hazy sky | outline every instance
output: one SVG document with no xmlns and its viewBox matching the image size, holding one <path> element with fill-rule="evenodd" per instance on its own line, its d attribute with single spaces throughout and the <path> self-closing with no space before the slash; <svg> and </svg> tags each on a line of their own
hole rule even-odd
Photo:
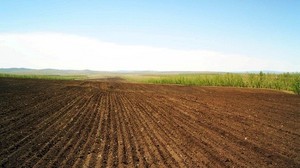
<svg viewBox="0 0 300 168">
<path fill-rule="evenodd" d="M 300 0 L 238 0 L 234 1 L 212 0 L 146 0 L 115 0 L 111 1 L 91 0 L 47 0 L 31 0 L 26 1 L 16 0 L 0 0 L 0 68 L 18 67 L 35 68 L 80 69 L 105 70 L 161 70 L 224 71 L 240 71 L 263 70 L 292 71 L 300 71 Z"/>
</svg>

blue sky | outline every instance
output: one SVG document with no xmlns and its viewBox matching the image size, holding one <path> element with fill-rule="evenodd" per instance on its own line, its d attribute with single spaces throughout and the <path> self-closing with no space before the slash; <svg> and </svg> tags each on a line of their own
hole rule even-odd
<svg viewBox="0 0 300 168">
<path fill-rule="evenodd" d="M 2 0 L 0 4 L 0 56 L 3 61 L 0 67 L 13 67 L 77 69 L 116 70 L 124 69 L 131 70 L 217 70 L 225 71 L 262 70 L 266 68 L 270 70 L 291 71 L 300 71 L 300 1 L 284 0 L 278 0 L 220 1 L 209 0 L 205 1 L 191 0 L 182 1 L 168 0 L 151 0 L 146 1 L 138 0 L 125 1 L 119 0 L 109 1 L 91 0 L 87 1 L 79 0 L 66 1 L 56 0 L 45 1 L 41 0 L 24 1 Z M 152 63 L 157 63 L 162 56 L 168 58 L 160 67 L 154 66 L 137 67 L 141 62 L 132 63 L 120 62 L 106 67 L 102 65 L 90 65 L 87 61 L 83 67 L 79 63 L 72 65 L 68 65 L 67 61 L 73 58 L 74 51 L 62 50 L 54 56 L 40 52 L 41 48 L 48 48 L 45 50 L 55 50 L 55 41 L 61 41 L 62 37 L 66 41 L 82 40 L 82 38 L 88 39 L 85 44 L 75 43 L 79 45 L 95 45 L 95 48 L 102 48 L 96 45 L 108 44 L 117 45 L 116 49 L 128 47 L 134 50 L 134 46 L 146 48 L 144 50 L 140 48 L 138 53 L 133 53 L 127 49 L 121 51 L 124 53 L 113 53 L 108 50 L 104 53 L 93 49 L 100 56 L 90 56 L 87 50 L 86 57 L 93 61 L 105 62 L 113 64 L 114 60 L 110 60 L 110 55 L 118 55 L 122 58 L 126 57 L 133 62 L 138 57 L 146 57 L 147 53 L 154 53 L 152 62 L 150 58 L 146 59 Z M 60 59 L 67 62 L 63 66 L 56 63 L 48 64 L 41 61 L 51 57 L 65 57 Z M 26 45 L 22 45 L 30 39 L 36 43 L 45 43 L 46 47 L 38 48 Z M 181 53 L 174 60 L 179 62 L 171 66 L 167 65 L 172 53 Z M 230 60 L 227 66 L 209 61 L 215 61 L 219 57 Z M 42 36 L 52 38 L 53 43 L 49 43 Z M 232 59 L 242 60 L 241 66 L 234 65 L 240 63 Z M 193 60 L 199 63 L 194 62 L 189 69 L 188 63 Z M 194 53 L 188 58 L 184 58 L 188 53 Z M 111 56 L 111 59 L 118 59 L 118 56 Z M 29 59 L 41 60 L 36 63 Z M 22 62 L 16 61 L 22 56 Z M 204 69 L 203 67 L 203 62 L 207 62 Z M 166 49 L 159 53 L 159 49 Z M 261 65 L 256 61 L 264 62 Z M 86 51 L 85 47 L 80 51 Z M 39 37 L 35 37 L 38 32 Z M 215 58 L 210 60 L 210 56 Z M 124 54 L 125 50 L 129 52 Z"/>
</svg>

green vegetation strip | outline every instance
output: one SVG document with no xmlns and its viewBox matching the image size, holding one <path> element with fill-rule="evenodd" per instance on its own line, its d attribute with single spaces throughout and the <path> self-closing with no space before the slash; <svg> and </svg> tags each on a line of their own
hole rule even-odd
<svg viewBox="0 0 300 168">
<path fill-rule="evenodd" d="M 166 75 L 154 75 L 150 76 L 150 75 L 139 76 L 127 77 L 128 80 L 142 82 L 146 83 L 161 84 L 175 84 L 197 86 L 228 86 L 237 87 L 260 88 L 264 88 L 282 90 L 291 91 L 299 95 L 300 93 L 300 73 L 294 73 L 272 74 L 268 74 L 261 72 L 259 74 L 255 73 L 246 73 L 242 74 L 236 73 L 212 74 L 188 74 Z"/>
<path fill-rule="evenodd" d="M 31 79 L 37 79 L 54 80 L 74 80 L 84 79 L 88 78 L 84 75 L 39 75 L 23 74 L 4 74 L 0 73 L 0 78 L 14 78 Z"/>
</svg>

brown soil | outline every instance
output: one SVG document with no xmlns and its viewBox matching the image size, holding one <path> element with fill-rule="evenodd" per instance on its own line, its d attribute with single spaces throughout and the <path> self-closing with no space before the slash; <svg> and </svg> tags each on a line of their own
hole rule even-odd
<svg viewBox="0 0 300 168">
<path fill-rule="evenodd" d="M 170 85 L 131 84 L 116 80 L 92 81 L 60 81 L 17 79 L 5 79 L 1 78 L 0 83 L 0 163 L 1 167 L 300 167 L 300 96 L 270 90 L 212 87 L 190 87 Z"/>
</svg>

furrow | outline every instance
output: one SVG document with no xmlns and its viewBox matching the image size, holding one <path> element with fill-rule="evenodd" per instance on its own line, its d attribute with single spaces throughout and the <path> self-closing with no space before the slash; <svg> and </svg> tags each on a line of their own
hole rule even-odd
<svg viewBox="0 0 300 168">
<path fill-rule="evenodd" d="M 101 93 L 98 97 L 97 104 L 94 108 L 93 111 L 95 111 L 96 114 L 95 119 L 92 126 L 91 125 L 92 130 L 90 132 L 88 136 L 88 140 L 87 141 L 83 147 L 79 154 L 79 160 L 78 158 L 73 166 L 74 167 L 88 167 L 89 163 L 89 161 L 93 152 L 93 148 L 95 143 L 97 143 L 96 140 L 96 139 L 99 135 L 100 126 L 99 124 L 102 117 L 101 118 L 101 113 L 99 109 L 100 109 L 102 100 L 102 95 Z"/>
<path fill-rule="evenodd" d="M 95 95 L 92 95 L 92 97 L 90 101 L 87 106 L 83 109 L 82 114 L 78 122 L 80 123 L 76 123 L 74 129 L 70 130 L 66 136 L 64 136 L 62 143 L 58 144 L 57 143 L 57 148 L 58 148 L 52 156 L 56 156 L 48 163 L 47 168 L 48 166 L 55 167 L 60 167 L 60 164 L 64 161 L 62 160 L 67 159 L 67 158 L 69 154 L 73 154 L 72 151 L 77 148 L 78 144 L 82 138 L 85 138 L 85 133 L 84 128 L 87 123 L 89 123 L 91 117 L 93 113 L 90 111 L 90 107 L 94 105 L 95 99 Z"/>
<path fill-rule="evenodd" d="M 107 109 L 107 113 L 108 113 L 106 121 L 107 121 L 106 126 L 106 131 L 104 142 L 103 150 L 101 154 L 100 162 L 99 166 L 104 167 L 106 167 L 108 158 L 109 150 L 110 152 L 111 135 L 111 119 L 110 102 L 110 95 L 108 92 L 107 97 L 107 105 L 106 103 Z"/>
<path fill-rule="evenodd" d="M 164 129 L 161 130 L 163 131 L 162 135 L 167 135 L 173 132 L 176 135 L 180 135 L 180 138 L 184 138 L 182 140 L 178 139 L 174 139 L 174 137 L 166 137 L 168 138 L 172 138 L 167 141 L 168 142 L 173 142 L 175 143 L 174 147 L 180 147 L 182 146 L 181 142 L 186 142 L 184 139 L 188 138 L 190 142 L 193 137 L 194 139 L 193 133 L 185 129 L 189 128 L 185 126 L 186 123 L 181 123 L 180 125 L 181 120 L 175 121 L 171 119 L 173 118 L 170 118 L 170 114 L 166 116 L 167 111 L 163 111 L 163 109 L 157 109 L 158 101 L 155 106 L 149 102 L 148 103 L 144 103 L 140 102 L 139 104 L 140 108 L 144 108 L 148 109 L 144 111 L 146 111 L 159 112 L 154 115 L 152 114 L 154 118 L 153 123 L 157 125 L 158 127 L 162 125 Z M 199 160 L 200 157 L 201 159 L 201 164 L 205 165 L 208 163 L 213 163 L 215 162 L 210 162 L 206 159 L 213 159 L 219 162 L 219 158 L 214 155 L 209 151 L 206 150 L 208 144 L 204 142 L 203 142 L 203 138 L 199 138 L 201 139 L 195 140 L 192 141 L 197 144 L 199 145 L 193 147 L 191 146 L 193 143 L 185 144 L 188 145 L 190 149 L 191 148 L 193 149 L 189 152 L 191 152 L 192 156 L 187 155 L 190 159 L 193 156 L 197 156 Z M 193 163 L 194 158 L 190 160 L 187 161 L 192 162 L 191 165 L 195 165 L 197 163 Z M 186 147 L 185 147 L 180 150 L 181 152 L 179 153 L 183 153 L 185 151 Z M 200 148 L 202 152 L 200 153 L 199 154 L 200 150 L 195 150 L 196 148 L 195 147 Z M 215 148 L 210 148 L 210 150 L 213 150 Z M 173 128 L 178 128 L 175 130 L 171 128 Z M 179 140 L 178 144 L 175 142 Z M 204 144 L 202 143 L 205 143 L 205 147 Z M 195 152 L 194 154 L 192 153 Z M 221 164 L 223 163 L 218 163 Z"/>
<path fill-rule="evenodd" d="M 43 114 L 47 114 L 47 112 L 49 112 L 53 111 L 53 110 L 49 108 L 50 107 L 53 105 L 57 105 L 54 107 L 58 108 L 57 107 L 59 108 L 59 104 L 55 103 L 57 99 L 63 98 L 67 98 L 69 97 L 65 97 L 63 93 L 58 96 L 48 98 L 50 99 L 45 99 L 45 101 L 40 100 L 38 104 L 34 106 L 25 106 L 28 107 L 23 110 L 19 110 L 20 115 L 16 115 L 15 113 L 14 117 L 10 120 L 8 122 L 9 124 L 4 128 L 0 130 L 0 134 L 4 136 L 9 133 L 9 132 L 12 126 L 13 127 L 15 131 L 16 131 L 23 128 L 25 125 L 35 124 L 31 122 L 33 122 L 36 120 L 41 120 L 46 117 L 48 116 Z M 39 110 L 39 113 L 36 113 L 37 110 Z M 45 107 L 49 107 L 47 108 L 43 108 Z"/>
<path fill-rule="evenodd" d="M 228 156 L 233 153 L 232 157 L 232 159 L 234 154 L 236 158 L 237 157 L 241 158 L 240 159 L 239 161 L 243 161 L 243 165 L 250 164 L 255 164 L 250 162 L 249 161 L 249 155 L 242 155 L 239 153 L 245 153 L 245 151 L 241 151 L 237 150 L 233 151 L 229 149 L 233 148 L 237 149 L 237 147 L 241 149 L 246 148 L 248 148 L 248 149 L 247 153 L 252 151 L 251 157 L 252 155 L 254 160 L 255 159 L 257 152 L 258 149 L 262 150 L 262 152 L 258 152 L 264 155 L 258 157 L 265 157 L 267 160 L 266 154 L 271 152 L 258 146 L 255 144 L 248 141 L 249 140 L 245 141 L 243 137 L 238 138 L 237 136 L 231 133 L 232 132 L 239 132 L 237 131 L 231 131 L 230 132 L 231 128 L 226 126 L 227 125 L 222 125 L 222 123 L 218 123 L 219 127 L 213 126 L 216 124 L 210 124 L 202 122 L 196 122 L 207 130 L 213 131 L 212 133 L 213 137 L 217 137 L 220 135 L 226 135 L 225 139 L 231 139 L 230 141 L 226 141 L 228 146 L 229 145 L 232 147 L 227 147 L 226 151 L 220 152 L 221 153 L 228 153 L 227 156 Z M 209 141 L 206 143 L 211 143 L 220 146 L 216 149 L 221 149 L 223 145 L 219 144 L 216 140 L 219 139 L 219 141 L 224 141 L 224 139 L 214 138 L 214 140 L 213 141 Z M 281 154 L 276 154 L 272 156 L 275 157 L 283 157 L 279 155 Z M 196 130 L 195 129 L 191 124 L 188 128 L 193 128 L 192 130 Z M 247 144 L 247 147 L 242 144 Z M 179 109 L 180 106 L 175 107 Z M 253 147 L 249 148 L 251 145 Z M 218 113 L 214 113 L 215 115 Z M 213 120 L 217 121 L 216 119 Z M 223 129 L 226 128 L 226 130 Z M 263 163 L 264 162 L 260 163 L 263 164 Z M 264 161 L 267 162 L 269 161 Z"/>
<path fill-rule="evenodd" d="M 69 134 L 73 134 L 79 129 L 75 129 L 78 128 L 77 124 L 81 121 L 84 114 L 82 111 L 90 104 L 92 97 L 93 96 L 89 96 L 84 102 L 83 100 L 84 104 L 78 109 L 74 111 L 77 111 L 67 118 L 66 124 L 59 127 L 60 133 L 59 131 L 59 136 L 55 136 L 58 137 L 51 140 L 49 145 L 47 145 L 44 151 L 46 152 L 40 159 L 33 167 L 46 167 L 47 163 L 51 164 L 50 163 L 53 159 L 53 157 L 57 156 L 60 150 L 63 150 L 64 144 L 69 140 L 68 138 L 72 136 Z"/>
<path fill-rule="evenodd" d="M 0 156 L 7 155 L 20 146 L 22 146 L 28 142 L 34 138 L 32 137 L 36 137 L 40 136 L 35 134 L 40 134 L 44 133 L 41 131 L 43 130 L 47 127 L 51 126 L 55 124 L 55 121 L 54 123 L 52 122 L 60 118 L 63 113 L 64 110 L 70 108 L 72 108 L 72 105 L 77 103 L 76 102 L 80 99 L 78 98 L 74 100 L 69 104 L 62 108 L 56 113 L 50 117 L 45 120 L 45 121 L 40 123 L 40 125 L 37 125 L 35 130 L 31 133 L 21 139 L 17 142 L 13 142 L 15 143 L 13 145 L 8 147 L 8 148 L 3 150 L 3 152 L 1 152 Z"/>
<path fill-rule="evenodd" d="M 86 123 L 87 123 L 85 127 L 81 129 L 83 133 L 84 134 L 81 134 L 76 143 L 73 143 L 74 145 L 70 151 L 68 156 L 66 156 L 60 165 L 60 167 L 68 167 L 73 166 L 73 165 L 77 167 L 82 166 L 84 160 L 87 154 L 84 154 L 84 152 L 89 152 L 88 147 L 89 149 L 90 142 L 93 138 L 94 140 L 95 130 L 96 130 L 94 126 L 94 125 L 96 122 L 99 115 L 97 110 L 95 110 L 97 107 L 101 97 L 100 95 L 97 95 L 97 99 L 89 110 L 92 114 L 91 116 Z M 81 161 L 81 164 L 77 166 L 76 165 L 77 163 Z"/>
<path fill-rule="evenodd" d="M 167 163 L 163 161 L 165 161 L 164 156 L 162 156 L 159 147 L 151 135 L 155 133 L 149 130 L 146 124 L 147 120 L 140 121 L 142 120 L 141 118 L 140 120 L 141 114 L 139 114 L 129 101 L 127 101 L 123 95 L 120 99 L 122 103 L 123 101 L 124 106 L 124 110 L 127 114 L 131 112 L 133 120 L 131 122 L 133 126 L 133 128 L 136 128 L 136 134 L 140 135 L 142 139 L 140 141 L 138 137 L 139 143 L 143 145 L 145 150 L 142 151 L 143 157 L 148 166 L 155 165 L 159 165 L 162 161 L 164 166 Z M 136 116 L 140 116 L 140 117 L 138 117 Z"/>
<path fill-rule="evenodd" d="M 149 167 L 149 164 L 147 160 L 147 156 L 145 155 L 144 146 L 144 142 L 141 142 L 140 139 L 140 133 L 139 135 L 136 129 L 140 129 L 140 125 L 136 125 L 136 121 L 131 117 L 136 115 L 133 111 L 129 112 L 127 110 L 127 105 L 122 102 L 122 98 L 123 94 L 118 94 L 118 96 L 116 100 L 115 101 L 115 106 L 118 107 L 117 110 L 120 118 L 125 118 L 131 123 L 130 127 L 131 127 L 133 132 L 133 136 L 126 138 L 131 138 L 136 142 L 137 152 L 137 157 L 139 158 L 134 158 L 134 154 L 132 159 L 136 159 L 137 162 L 135 166 Z M 121 153 L 120 155 L 122 155 Z M 124 156 L 124 153 L 123 154 Z"/>
<path fill-rule="evenodd" d="M 164 141 L 161 134 L 157 134 L 159 129 L 162 129 L 158 127 L 152 127 L 156 124 L 153 123 L 157 121 L 152 120 L 152 116 L 150 115 L 149 115 L 146 117 L 143 116 L 147 113 L 149 112 L 145 111 L 142 111 L 144 112 L 138 111 L 139 107 L 134 106 L 132 102 L 126 98 L 124 96 L 123 101 L 128 103 L 129 104 L 129 108 L 136 113 L 133 115 L 140 116 L 140 117 L 135 118 L 135 121 L 139 121 L 140 123 L 140 125 L 144 125 L 146 133 L 147 133 L 153 145 L 149 147 L 154 147 L 157 152 L 156 156 L 157 156 L 161 157 L 157 160 L 162 163 L 165 167 L 166 166 L 176 165 L 177 163 L 165 146 L 163 145 Z M 150 122 L 148 125 L 148 122 L 150 118 Z M 149 132 L 151 130 L 154 132 Z M 138 129 L 140 127 L 139 125 Z"/>
<path fill-rule="evenodd" d="M 33 139 L 29 138 L 21 140 L 22 141 L 10 150 L 12 150 L 16 148 L 19 150 L 15 150 L 12 154 L 11 152 L 6 158 L 6 160 L 3 160 L 1 164 L 14 163 L 14 160 L 18 158 L 18 163 L 21 163 L 21 158 L 20 160 L 21 155 L 25 156 L 29 155 L 33 155 L 32 150 L 34 150 L 35 149 L 30 149 L 29 147 L 33 145 L 37 140 L 45 135 L 47 137 L 52 136 L 48 134 L 45 133 L 48 133 L 47 130 L 51 130 L 52 127 L 53 129 L 54 124 L 58 123 L 58 121 L 55 121 L 55 123 L 50 123 L 50 125 L 46 125 L 39 130 L 41 131 L 36 131 L 37 135 L 35 136 L 33 136 L 35 134 L 32 134 L 32 138 Z M 35 148 L 43 144 L 39 143 L 38 143 L 38 145 L 35 145 Z M 31 150 L 25 150 L 23 149 L 28 148 Z M 46 128 L 45 130 L 42 128 Z M 55 131 L 54 133 L 56 133 Z"/>
<path fill-rule="evenodd" d="M 78 119 L 78 115 L 81 109 L 77 110 L 77 114 L 74 115 L 72 109 L 71 109 L 66 112 L 66 114 L 71 114 L 69 115 L 64 115 L 64 117 L 59 119 L 59 122 L 56 122 L 57 126 L 54 126 L 54 124 L 47 128 L 47 130 L 42 131 L 42 134 L 38 136 L 32 141 L 31 142 L 32 147 L 31 147 L 29 151 L 22 156 L 24 159 L 30 156 L 29 160 L 33 159 L 37 161 L 35 163 L 31 163 L 29 164 L 34 164 L 43 158 L 45 158 L 45 156 L 52 147 L 53 146 L 62 139 L 63 136 L 68 132 L 67 128 L 73 127 L 73 123 Z M 28 160 L 23 164 L 28 164 Z M 38 144 L 36 145 L 33 146 L 33 144 Z M 20 160 L 21 157 L 17 158 Z M 75 117 L 70 117 L 73 116 Z"/>
<path fill-rule="evenodd" d="M 111 151 L 109 156 L 108 165 L 111 167 L 117 167 L 119 163 L 118 154 L 118 144 L 119 138 L 118 136 L 117 121 L 118 123 L 117 118 L 118 112 L 115 106 L 116 97 L 115 93 L 111 93 L 110 105 L 111 109 L 110 110 L 112 114 L 112 133 L 111 131 L 112 138 L 111 143 L 112 151 Z"/>
<path fill-rule="evenodd" d="M 92 153 L 90 156 L 90 158 L 86 164 L 83 166 L 92 167 L 96 167 L 97 159 L 100 158 L 101 158 L 101 150 L 104 149 L 100 147 L 103 143 L 103 138 L 106 132 L 106 120 L 108 116 L 108 113 L 106 109 L 107 107 L 107 96 L 104 92 L 101 100 L 100 105 L 98 108 L 98 112 L 101 114 L 100 119 L 101 119 L 99 124 L 98 122 L 98 129 L 97 131 L 95 143 L 93 144 Z"/>
<path fill-rule="evenodd" d="M 131 123 L 133 122 L 128 113 L 124 112 L 125 107 L 121 104 L 118 104 L 120 108 L 121 112 L 120 110 L 121 118 L 125 119 L 124 120 L 124 127 L 123 125 L 124 131 L 124 136 L 126 147 L 127 158 L 123 156 L 124 159 L 126 159 L 128 160 L 125 160 L 125 164 L 129 164 L 127 165 L 131 167 L 136 167 L 139 165 L 140 159 L 138 149 L 138 145 L 135 138 L 135 134 Z M 118 101 L 120 98 L 121 97 L 118 97 Z M 123 161 L 124 163 L 124 160 Z"/>
<path fill-rule="evenodd" d="M 133 154 L 134 156 L 131 145 L 132 143 L 131 137 L 132 138 L 129 133 L 129 128 L 127 124 L 129 119 L 124 114 L 123 108 L 122 107 L 119 103 L 119 100 L 121 99 L 118 98 L 115 103 L 116 107 L 116 109 L 118 112 L 117 116 L 119 117 L 120 131 L 121 137 L 120 139 L 122 140 L 120 144 L 119 151 L 120 160 L 119 163 L 120 166 L 127 166 L 134 167 L 134 163 L 133 158 L 134 160 Z"/>
<path fill-rule="evenodd" d="M 33 155 L 24 163 L 25 167 L 32 167 L 44 158 L 54 145 L 61 140 L 61 139 L 68 131 L 73 125 L 73 123 L 77 121 L 79 117 L 80 111 L 85 106 L 87 102 L 83 101 L 83 98 L 81 98 L 77 101 L 76 105 L 82 106 L 82 108 L 77 109 L 75 105 L 73 105 L 71 109 L 66 109 L 66 111 L 63 116 L 62 116 L 56 121 L 57 122 L 46 129 L 48 130 L 40 131 L 48 136 L 43 136 L 43 138 L 38 144 L 38 151 L 36 151 L 34 155 Z M 56 125 L 55 127 L 53 126 Z M 59 130 L 57 131 L 54 130 Z"/>
</svg>

